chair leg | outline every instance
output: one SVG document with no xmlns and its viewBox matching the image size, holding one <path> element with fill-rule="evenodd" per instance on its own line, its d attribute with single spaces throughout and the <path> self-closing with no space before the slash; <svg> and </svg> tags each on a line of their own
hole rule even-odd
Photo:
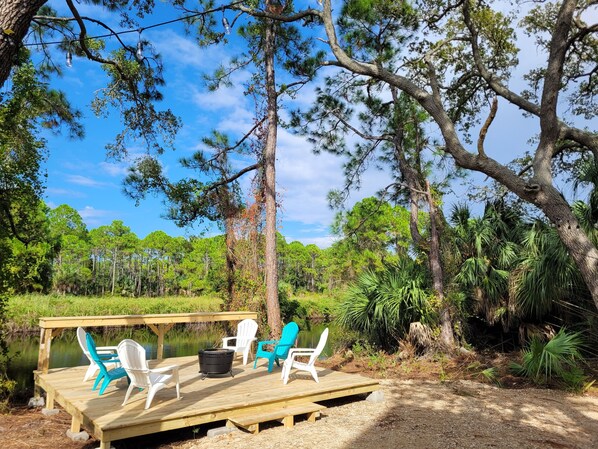
<svg viewBox="0 0 598 449">
<path fill-rule="evenodd" d="M 176 387 L 177 399 L 179 399 L 181 398 L 180 393 L 180 386 L 178 370 L 176 370 L 174 374 L 174 380 L 176 384 Z"/>
<path fill-rule="evenodd" d="M 156 384 L 149 388 L 145 406 L 145 409 L 148 409 L 150 407 L 154 397 L 157 392 L 161 390 L 164 386 L 164 384 Z"/>
<path fill-rule="evenodd" d="M 254 364 L 253 368 L 256 369 L 257 365 L 257 362 L 259 357 L 256 355 L 254 362 Z"/>
<path fill-rule="evenodd" d="M 124 400 L 121 406 L 124 406 L 128 400 L 132 392 L 135 387 L 135 385 L 131 383 L 129 383 L 129 386 L 126 392 Z"/>
<path fill-rule="evenodd" d="M 311 374 L 316 383 L 319 383 L 319 379 L 315 368 L 314 366 L 311 366 L 309 370 L 309 371 Z"/>
<path fill-rule="evenodd" d="M 104 376 L 104 379 L 100 388 L 99 395 L 102 395 L 111 381 L 110 377 Z"/>
<path fill-rule="evenodd" d="M 100 382 L 104 377 L 104 376 L 101 372 L 96 378 L 96 379 L 92 388 L 92 389 L 94 392 L 97 388 Z"/>
<path fill-rule="evenodd" d="M 272 372 L 273 370 L 274 358 L 270 358 L 269 360 L 268 367 L 268 372 Z"/>
<path fill-rule="evenodd" d="M 249 353 L 249 348 L 247 347 L 243 352 L 243 365 L 247 365 Z"/>
<path fill-rule="evenodd" d="M 86 382 L 92 378 L 97 370 L 99 369 L 95 363 L 90 363 L 90 364 L 83 379 L 83 382 Z"/>
<path fill-rule="evenodd" d="M 285 385 L 287 384 L 289 379 L 290 373 L 292 366 L 292 364 L 283 363 L 283 374 L 282 372 L 283 379 L 283 384 Z"/>
</svg>

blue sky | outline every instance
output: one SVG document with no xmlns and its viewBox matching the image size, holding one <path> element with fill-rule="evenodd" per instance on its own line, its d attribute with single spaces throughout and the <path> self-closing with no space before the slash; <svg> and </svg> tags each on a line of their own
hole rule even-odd
<svg viewBox="0 0 598 449">
<path fill-rule="evenodd" d="M 217 228 L 203 225 L 182 229 L 162 217 L 165 209 L 160 198 L 149 197 L 138 206 L 122 193 L 122 181 L 126 173 L 127 163 L 107 160 L 104 148 L 121 129 L 120 117 L 115 111 L 107 118 L 96 118 L 88 107 L 95 92 L 105 86 L 106 79 L 98 65 L 74 56 L 72 68 L 65 68 L 64 77 L 54 85 L 65 91 L 73 104 L 84 112 L 85 140 L 71 141 L 62 136 L 47 136 L 49 151 L 46 201 L 52 207 L 65 203 L 77 209 L 90 229 L 120 219 L 141 239 L 154 230 L 163 230 L 171 235 L 196 235 L 205 231 L 207 236 L 221 232 Z M 200 49 L 179 23 L 143 31 L 143 38 L 149 39 L 163 58 L 167 84 L 164 90 L 163 108 L 169 107 L 182 119 L 183 125 L 176 142 L 176 152 L 166 152 L 161 159 L 168 174 L 174 178 L 185 176 L 177 161 L 192 154 L 200 144 L 200 139 L 214 129 L 240 136 L 252 127 L 253 105 L 243 94 L 242 83 L 250 74 L 241 71 L 233 77 L 234 86 L 209 93 L 202 80 L 202 74 L 209 72 L 238 52 L 240 43 L 234 40 L 208 49 Z M 296 240 L 325 247 L 331 243 L 330 227 L 334 214 L 328 207 L 326 196 L 329 190 L 343 186 L 342 160 L 329 154 L 314 155 L 305 139 L 291 134 L 287 130 L 279 129 L 277 157 L 277 188 L 282 206 L 278 213 L 279 229 L 289 242 Z M 514 154 L 521 154 L 526 142 L 538 128 L 535 120 L 523 118 L 518 110 L 501 101 L 496 122 L 489 131 L 486 141 L 486 153 L 502 162 L 510 161 Z M 372 169 L 364 176 L 362 189 L 354 194 L 349 205 L 364 197 L 372 195 L 389 181 L 388 175 Z M 102 18 L 118 29 L 117 18 L 96 7 L 80 4 L 82 14 Z M 168 8 L 158 4 L 157 14 L 143 21 L 145 26 L 175 17 Z M 308 107 L 314 97 L 313 86 L 301 92 L 291 107 Z M 524 65 L 531 66 L 541 58 L 532 44 L 523 49 Z M 446 207 L 463 198 L 465 187 L 455 186 L 455 193 L 446 198 Z M 123 36 L 130 46 L 137 44 L 137 33 Z M 132 157 L 142 154 L 141 144 L 128 148 Z M 56 0 L 50 3 L 63 12 L 63 3 Z M 248 188 L 249 176 L 241 183 Z M 484 177 L 476 176 L 483 183 Z"/>
</svg>

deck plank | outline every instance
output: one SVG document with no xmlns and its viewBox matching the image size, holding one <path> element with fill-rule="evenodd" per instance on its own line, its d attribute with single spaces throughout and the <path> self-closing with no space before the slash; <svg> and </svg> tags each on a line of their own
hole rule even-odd
<svg viewBox="0 0 598 449">
<path fill-rule="evenodd" d="M 54 401 L 79 420 L 87 431 L 103 442 L 234 418 L 254 413 L 264 413 L 278 408 L 289 407 L 379 390 L 379 381 L 359 375 L 342 373 L 318 367 L 319 383 L 314 382 L 311 376 L 296 375 L 292 373 L 288 385 L 283 385 L 279 368 L 272 373 L 267 372 L 265 365 L 260 365 L 254 370 L 252 365 L 242 366 L 237 359 L 233 365 L 234 377 L 226 375 L 201 379 L 197 356 L 189 356 L 162 360 L 158 363 L 150 362 L 156 366 L 178 364 L 182 399 L 177 400 L 174 387 L 161 389 L 156 395 L 149 410 L 144 410 L 146 393 L 134 391 L 126 405 L 121 406 L 127 386 L 126 379 L 111 383 L 102 397 L 90 389 L 94 381 L 82 382 L 86 367 L 52 369 L 47 373 L 35 372 L 36 384 L 54 396 Z"/>
</svg>

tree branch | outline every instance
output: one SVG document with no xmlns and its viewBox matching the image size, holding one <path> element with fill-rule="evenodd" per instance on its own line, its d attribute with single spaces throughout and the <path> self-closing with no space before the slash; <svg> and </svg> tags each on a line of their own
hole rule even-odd
<svg viewBox="0 0 598 449">
<path fill-rule="evenodd" d="M 498 101 L 496 95 L 492 101 L 490 110 L 489 115 L 486 120 L 480 131 L 477 145 L 478 153 L 481 157 L 487 157 L 484 148 L 484 143 L 487 132 L 496 115 L 498 105 Z"/>
<path fill-rule="evenodd" d="M 250 166 L 246 167 L 230 177 L 218 181 L 211 184 L 206 187 L 206 192 L 209 192 L 215 190 L 220 187 L 224 185 L 229 184 L 233 182 L 245 174 L 249 172 L 257 169 L 261 167 L 263 163 L 259 162 Z"/>
</svg>

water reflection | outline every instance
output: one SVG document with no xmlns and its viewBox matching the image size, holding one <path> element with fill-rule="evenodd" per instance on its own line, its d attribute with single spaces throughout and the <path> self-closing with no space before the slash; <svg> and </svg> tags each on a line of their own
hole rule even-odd
<svg viewBox="0 0 598 449">
<path fill-rule="evenodd" d="M 209 326 L 203 325 L 199 329 L 193 326 L 177 325 L 165 335 L 164 350 L 164 358 L 194 355 L 201 349 L 219 347 L 223 333 L 220 327 L 216 325 Z M 17 390 L 27 390 L 33 388 L 33 377 L 32 372 L 36 369 L 39 349 L 39 335 L 32 335 L 19 337 L 9 341 L 9 354 L 14 355 L 8 374 L 11 378 L 17 380 Z M 51 346 L 50 368 L 80 366 L 89 364 L 88 360 L 83 354 L 76 338 L 75 329 L 70 329 L 65 331 L 58 337 L 53 339 Z M 116 346 L 123 338 L 131 338 L 143 345 L 150 359 L 156 358 L 157 352 L 157 336 L 148 329 L 136 329 L 126 328 L 103 335 L 92 331 L 97 346 Z M 298 338 L 298 347 L 316 347 L 321 333 L 328 324 L 312 324 L 309 329 L 301 329 Z M 332 338 L 329 338 L 322 355 L 327 356 L 331 355 Z M 331 328 L 332 336 L 335 328 Z"/>
</svg>

